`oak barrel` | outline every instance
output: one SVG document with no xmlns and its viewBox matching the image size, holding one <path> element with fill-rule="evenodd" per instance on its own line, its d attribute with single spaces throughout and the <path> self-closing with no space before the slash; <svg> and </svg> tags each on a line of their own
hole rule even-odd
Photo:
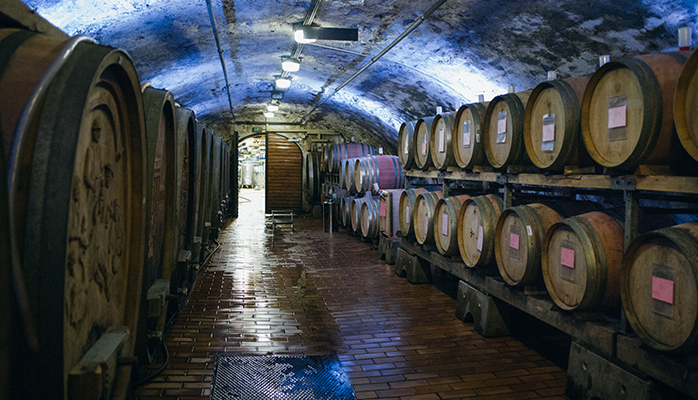
<svg viewBox="0 0 698 400">
<path fill-rule="evenodd" d="M 452 141 L 454 158 L 457 165 L 462 168 L 471 169 L 475 166 L 482 165 L 487 165 L 487 161 L 484 148 L 484 124 L 488 102 L 484 103 L 474 103 L 461 106 L 456 114 L 454 124 Z"/>
<path fill-rule="evenodd" d="M 342 197 L 340 205 L 341 225 L 347 228 L 347 229 L 351 229 L 351 204 L 355 198 L 355 196 L 351 196 L 347 197 Z"/>
<path fill-rule="evenodd" d="M 339 176 L 340 182 L 340 186 L 344 189 L 351 191 L 355 191 L 354 178 L 354 174 L 355 162 L 360 158 L 350 158 L 341 160 L 341 167 Z"/>
<path fill-rule="evenodd" d="M 454 129 L 455 113 L 443 113 L 435 116 L 432 125 L 432 129 L 430 137 L 430 144 L 431 158 L 434 166 L 440 170 L 446 170 L 447 167 L 455 165 L 454 155 L 452 142 Z"/>
<path fill-rule="evenodd" d="M 413 215 L 417 196 L 428 191 L 423 188 L 407 189 L 400 195 L 399 206 L 399 224 L 402 235 L 404 237 L 414 238 L 414 232 Z"/>
<path fill-rule="evenodd" d="M 202 162 L 203 160 L 201 180 L 202 178 L 201 195 L 202 203 L 200 207 L 200 213 L 201 217 L 199 223 L 199 230 L 201 242 L 200 255 L 199 261 L 203 263 L 209 244 L 209 235 L 211 224 L 210 213 L 211 207 L 212 187 L 211 183 L 212 167 L 213 134 L 213 130 L 205 127 L 203 131 L 202 150 Z"/>
<path fill-rule="evenodd" d="M 399 218 L 399 203 L 404 189 L 393 189 L 391 190 L 380 190 L 380 197 L 379 212 L 380 230 L 381 234 L 391 239 L 397 238 L 397 233 L 400 229 Z"/>
<path fill-rule="evenodd" d="M 398 135 L 398 154 L 400 162 L 405 169 L 411 169 L 415 167 L 414 154 L 414 134 L 416 121 L 406 121 L 401 124 Z"/>
<path fill-rule="evenodd" d="M 220 156 L 222 147 L 222 139 L 220 136 L 212 135 L 211 168 L 210 181 L 211 199 L 209 213 L 210 225 L 208 238 L 210 243 L 217 238 L 221 223 L 220 209 L 221 201 L 221 188 L 220 184 L 221 166 L 221 160 Z"/>
<path fill-rule="evenodd" d="M 458 217 L 458 244 L 461 257 L 466 265 L 471 268 L 485 268 L 493 265 L 495 260 L 494 251 L 496 225 L 500 215 L 504 208 L 501 198 L 495 195 L 486 195 L 471 198 L 465 201 L 461 207 Z"/>
<path fill-rule="evenodd" d="M 356 159 L 353 171 L 354 175 L 353 181 L 356 192 L 376 191 L 376 184 L 378 190 L 383 189 L 397 189 L 405 187 L 405 178 L 402 167 L 397 156 L 385 155 L 364 157 Z"/>
<path fill-rule="evenodd" d="M 108 333 L 119 336 L 124 341 L 120 356 L 132 356 L 136 336 L 144 254 L 146 144 L 142 102 L 138 77 L 131 59 L 125 52 L 73 38 L 67 41 L 15 29 L 1 29 L 0 35 L 0 109 L 5 154 L 15 149 L 23 163 L 15 164 L 8 158 L 8 178 L 16 177 L 18 185 L 9 184 L 17 207 L 13 209 L 16 244 L 22 258 L 21 271 L 26 291 L 27 306 L 38 342 L 38 352 L 26 352 L 12 362 L 11 385 L 18 387 L 18 399 L 61 399 L 81 389 L 81 358 Z M 118 368 L 102 394 L 109 397 L 117 384 L 128 384 L 129 368 Z M 21 113 L 33 107 L 26 121 L 26 130 L 19 129 Z M 44 75 L 47 79 L 34 100 L 29 99 Z"/>
<path fill-rule="evenodd" d="M 435 214 L 433 227 L 436 247 L 441 254 L 447 256 L 452 256 L 458 254 L 459 250 L 457 237 L 458 217 L 462 204 L 471 197 L 467 195 L 460 195 L 456 196 L 451 196 L 447 198 L 443 198 L 436 203 Z"/>
<path fill-rule="evenodd" d="M 361 205 L 360 216 L 360 230 L 362 237 L 367 238 L 374 239 L 378 237 L 380 229 L 379 226 L 379 202 L 378 198 L 373 198 L 365 202 Z"/>
<path fill-rule="evenodd" d="M 310 152 L 306 154 L 305 173 L 305 177 L 307 188 L 308 198 L 309 204 L 319 204 L 322 179 L 320 169 L 320 162 L 321 154 L 318 152 Z"/>
<path fill-rule="evenodd" d="M 686 62 L 679 77 L 674 100 L 674 118 L 678 137 L 685 150 L 696 160 L 698 160 L 698 116 L 695 111 L 698 107 L 698 54 L 694 51 Z"/>
<path fill-rule="evenodd" d="M 605 309 L 615 312 L 618 308 L 620 299 L 619 286 L 619 275 L 624 246 L 624 229 L 613 217 L 601 212 L 591 212 L 568 218 L 555 224 L 547 230 L 542 249 L 542 273 L 547 290 L 556 305 L 564 310 L 582 310 Z"/>
<path fill-rule="evenodd" d="M 443 191 L 435 191 L 433 192 L 425 192 L 418 195 L 414 206 L 413 219 L 413 227 L 416 240 L 420 244 L 434 244 L 434 218 L 436 205 L 443 196 Z"/>
<path fill-rule="evenodd" d="M 14 393 L 10 394 L 12 369 L 12 360 L 18 349 L 23 347 L 25 343 L 17 343 L 12 339 L 17 337 L 17 332 L 21 332 L 16 315 L 15 301 L 12 297 L 15 290 L 12 286 L 12 266 L 13 266 L 11 253 L 10 234 L 11 230 L 10 226 L 5 161 L 4 140 L 0 140 L 0 307 L 4 312 L 3 322 L 0 326 L 0 398 L 9 399 L 18 396 Z"/>
<path fill-rule="evenodd" d="M 373 146 L 361 143 L 343 143 L 339 144 L 330 145 L 327 155 L 326 162 L 326 167 L 328 168 L 328 172 L 339 173 L 341 168 L 341 160 L 368 156 L 377 154 L 376 148 Z"/>
<path fill-rule="evenodd" d="M 414 140 L 413 145 L 415 165 L 415 168 L 422 170 L 426 170 L 433 165 L 431 157 L 431 153 L 429 149 L 431 140 L 431 133 L 433 121 L 433 117 L 427 117 L 418 120 L 415 126 Z"/>
<path fill-rule="evenodd" d="M 502 168 L 512 165 L 527 165 L 531 163 L 526 152 L 523 135 L 523 129 L 526 105 L 533 90 L 526 91 L 506 94 L 495 97 L 489 104 L 486 113 L 484 127 L 484 147 L 489 164 L 496 168 Z"/>
<path fill-rule="evenodd" d="M 679 225 L 650 232 L 637 237 L 626 251 L 621 267 L 620 284 L 622 303 L 632 328 L 647 345 L 659 350 L 680 352 L 693 351 L 697 348 L 698 330 L 698 221 Z"/>
<path fill-rule="evenodd" d="M 372 200 L 370 196 L 366 196 L 364 197 L 357 197 L 352 200 L 350 204 L 350 223 L 351 229 L 355 232 L 360 233 L 361 227 L 361 207 L 364 202 Z"/>
<path fill-rule="evenodd" d="M 688 54 L 687 52 L 644 55 L 610 62 L 604 65 L 593 74 L 587 86 L 582 103 L 582 132 L 585 145 L 591 157 L 602 166 L 630 170 L 641 164 L 670 165 L 680 161 L 685 153 L 679 144 L 675 131 L 673 115 L 674 95 L 681 70 Z"/>
<path fill-rule="evenodd" d="M 495 258 L 501 276 L 506 283 L 513 286 L 534 286 L 540 283 L 541 273 L 541 256 L 543 241 L 547 230 L 554 224 L 561 221 L 562 217 L 552 209 L 540 203 L 534 203 L 514 207 L 504 210 L 498 220 L 495 232 Z"/>
<path fill-rule="evenodd" d="M 524 123 L 524 142 L 528 156 L 534 165 L 540 168 L 556 171 L 563 171 L 565 166 L 591 165 L 592 161 L 584 147 L 581 132 L 581 104 L 586 86 L 590 78 L 589 76 L 581 76 L 567 79 L 544 82 L 536 86 L 531 95 L 526 107 Z"/>
</svg>

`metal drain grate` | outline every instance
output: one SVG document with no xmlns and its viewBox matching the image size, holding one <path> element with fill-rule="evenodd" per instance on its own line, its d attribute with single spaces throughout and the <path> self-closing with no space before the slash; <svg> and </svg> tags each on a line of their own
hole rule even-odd
<svg viewBox="0 0 698 400">
<path fill-rule="evenodd" d="M 355 400 L 354 392 L 336 356 L 280 356 L 252 356 L 218 357 L 211 393 L 211 400 Z"/>
<path fill-rule="evenodd" d="M 294 263 L 284 263 L 280 265 L 282 266 L 280 267 L 287 268 L 292 268 L 296 267 L 296 264 Z"/>
</svg>

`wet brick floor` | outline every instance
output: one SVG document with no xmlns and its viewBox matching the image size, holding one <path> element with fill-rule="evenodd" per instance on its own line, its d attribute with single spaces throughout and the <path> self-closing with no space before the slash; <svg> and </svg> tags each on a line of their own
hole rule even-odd
<svg viewBox="0 0 698 400">
<path fill-rule="evenodd" d="M 265 228 L 263 192 L 244 190 L 242 195 L 251 201 L 241 200 L 239 218 L 230 223 L 219 239 L 222 246 L 202 273 L 188 303 L 167 334 L 166 343 L 170 353 L 170 363 L 162 375 L 137 389 L 135 393 L 138 399 L 208 399 L 217 356 L 278 354 L 313 355 L 337 353 L 359 399 L 451 399 L 476 397 L 480 399 L 564 399 L 565 372 L 535 351 L 511 337 L 485 339 L 473 330 L 473 325 L 455 318 L 455 300 L 432 285 L 412 285 L 394 274 L 393 267 L 378 259 L 376 249 L 343 231 L 331 234 L 323 233 L 322 220 L 304 216 L 296 220 L 295 233 L 290 233 L 290 226 L 278 227 L 272 251 L 270 230 Z"/>
</svg>

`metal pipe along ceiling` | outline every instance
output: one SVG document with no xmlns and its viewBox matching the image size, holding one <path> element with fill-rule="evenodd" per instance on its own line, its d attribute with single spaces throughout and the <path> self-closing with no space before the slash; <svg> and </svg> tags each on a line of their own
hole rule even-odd
<svg viewBox="0 0 698 400">
<path fill-rule="evenodd" d="M 439 0 L 426 12 L 419 18 L 406 30 L 369 62 L 346 81 L 339 86 L 323 99 L 307 113 L 301 118 L 300 123 L 305 124 L 309 116 L 322 105 L 325 103 L 335 94 L 367 69 L 395 46 L 408 35 L 418 27 L 442 5 L 448 0 Z"/>
<path fill-rule="evenodd" d="M 209 15 L 214 36 L 224 76 L 226 89 L 228 94 L 229 104 L 231 115 L 234 122 L 235 116 L 233 109 L 233 105 L 232 98 L 230 91 L 230 86 L 222 48 L 220 42 L 212 7 L 211 0 L 206 0 L 207 9 Z"/>
</svg>

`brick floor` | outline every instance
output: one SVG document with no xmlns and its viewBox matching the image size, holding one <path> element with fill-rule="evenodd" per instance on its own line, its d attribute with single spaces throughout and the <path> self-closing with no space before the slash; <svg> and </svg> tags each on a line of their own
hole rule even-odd
<svg viewBox="0 0 698 400">
<path fill-rule="evenodd" d="M 273 251 L 270 232 L 265 231 L 259 192 L 247 190 L 242 193 L 253 201 L 240 205 L 240 218 L 231 222 L 219 239 L 222 246 L 202 273 L 188 303 L 165 337 L 171 361 L 162 375 L 135 391 L 138 399 L 208 399 L 217 356 L 234 355 L 294 354 L 318 355 L 336 352 L 355 390 L 357 399 L 451 399 L 466 398 L 493 399 L 564 399 L 565 373 L 551 362 L 511 337 L 482 338 L 471 325 L 455 318 L 455 300 L 431 285 L 412 285 L 395 275 L 392 267 L 379 260 L 370 245 L 344 232 L 329 234 L 323 232 L 321 220 L 304 217 L 296 219 L 295 234 L 285 225 L 277 231 Z"/>
</svg>

